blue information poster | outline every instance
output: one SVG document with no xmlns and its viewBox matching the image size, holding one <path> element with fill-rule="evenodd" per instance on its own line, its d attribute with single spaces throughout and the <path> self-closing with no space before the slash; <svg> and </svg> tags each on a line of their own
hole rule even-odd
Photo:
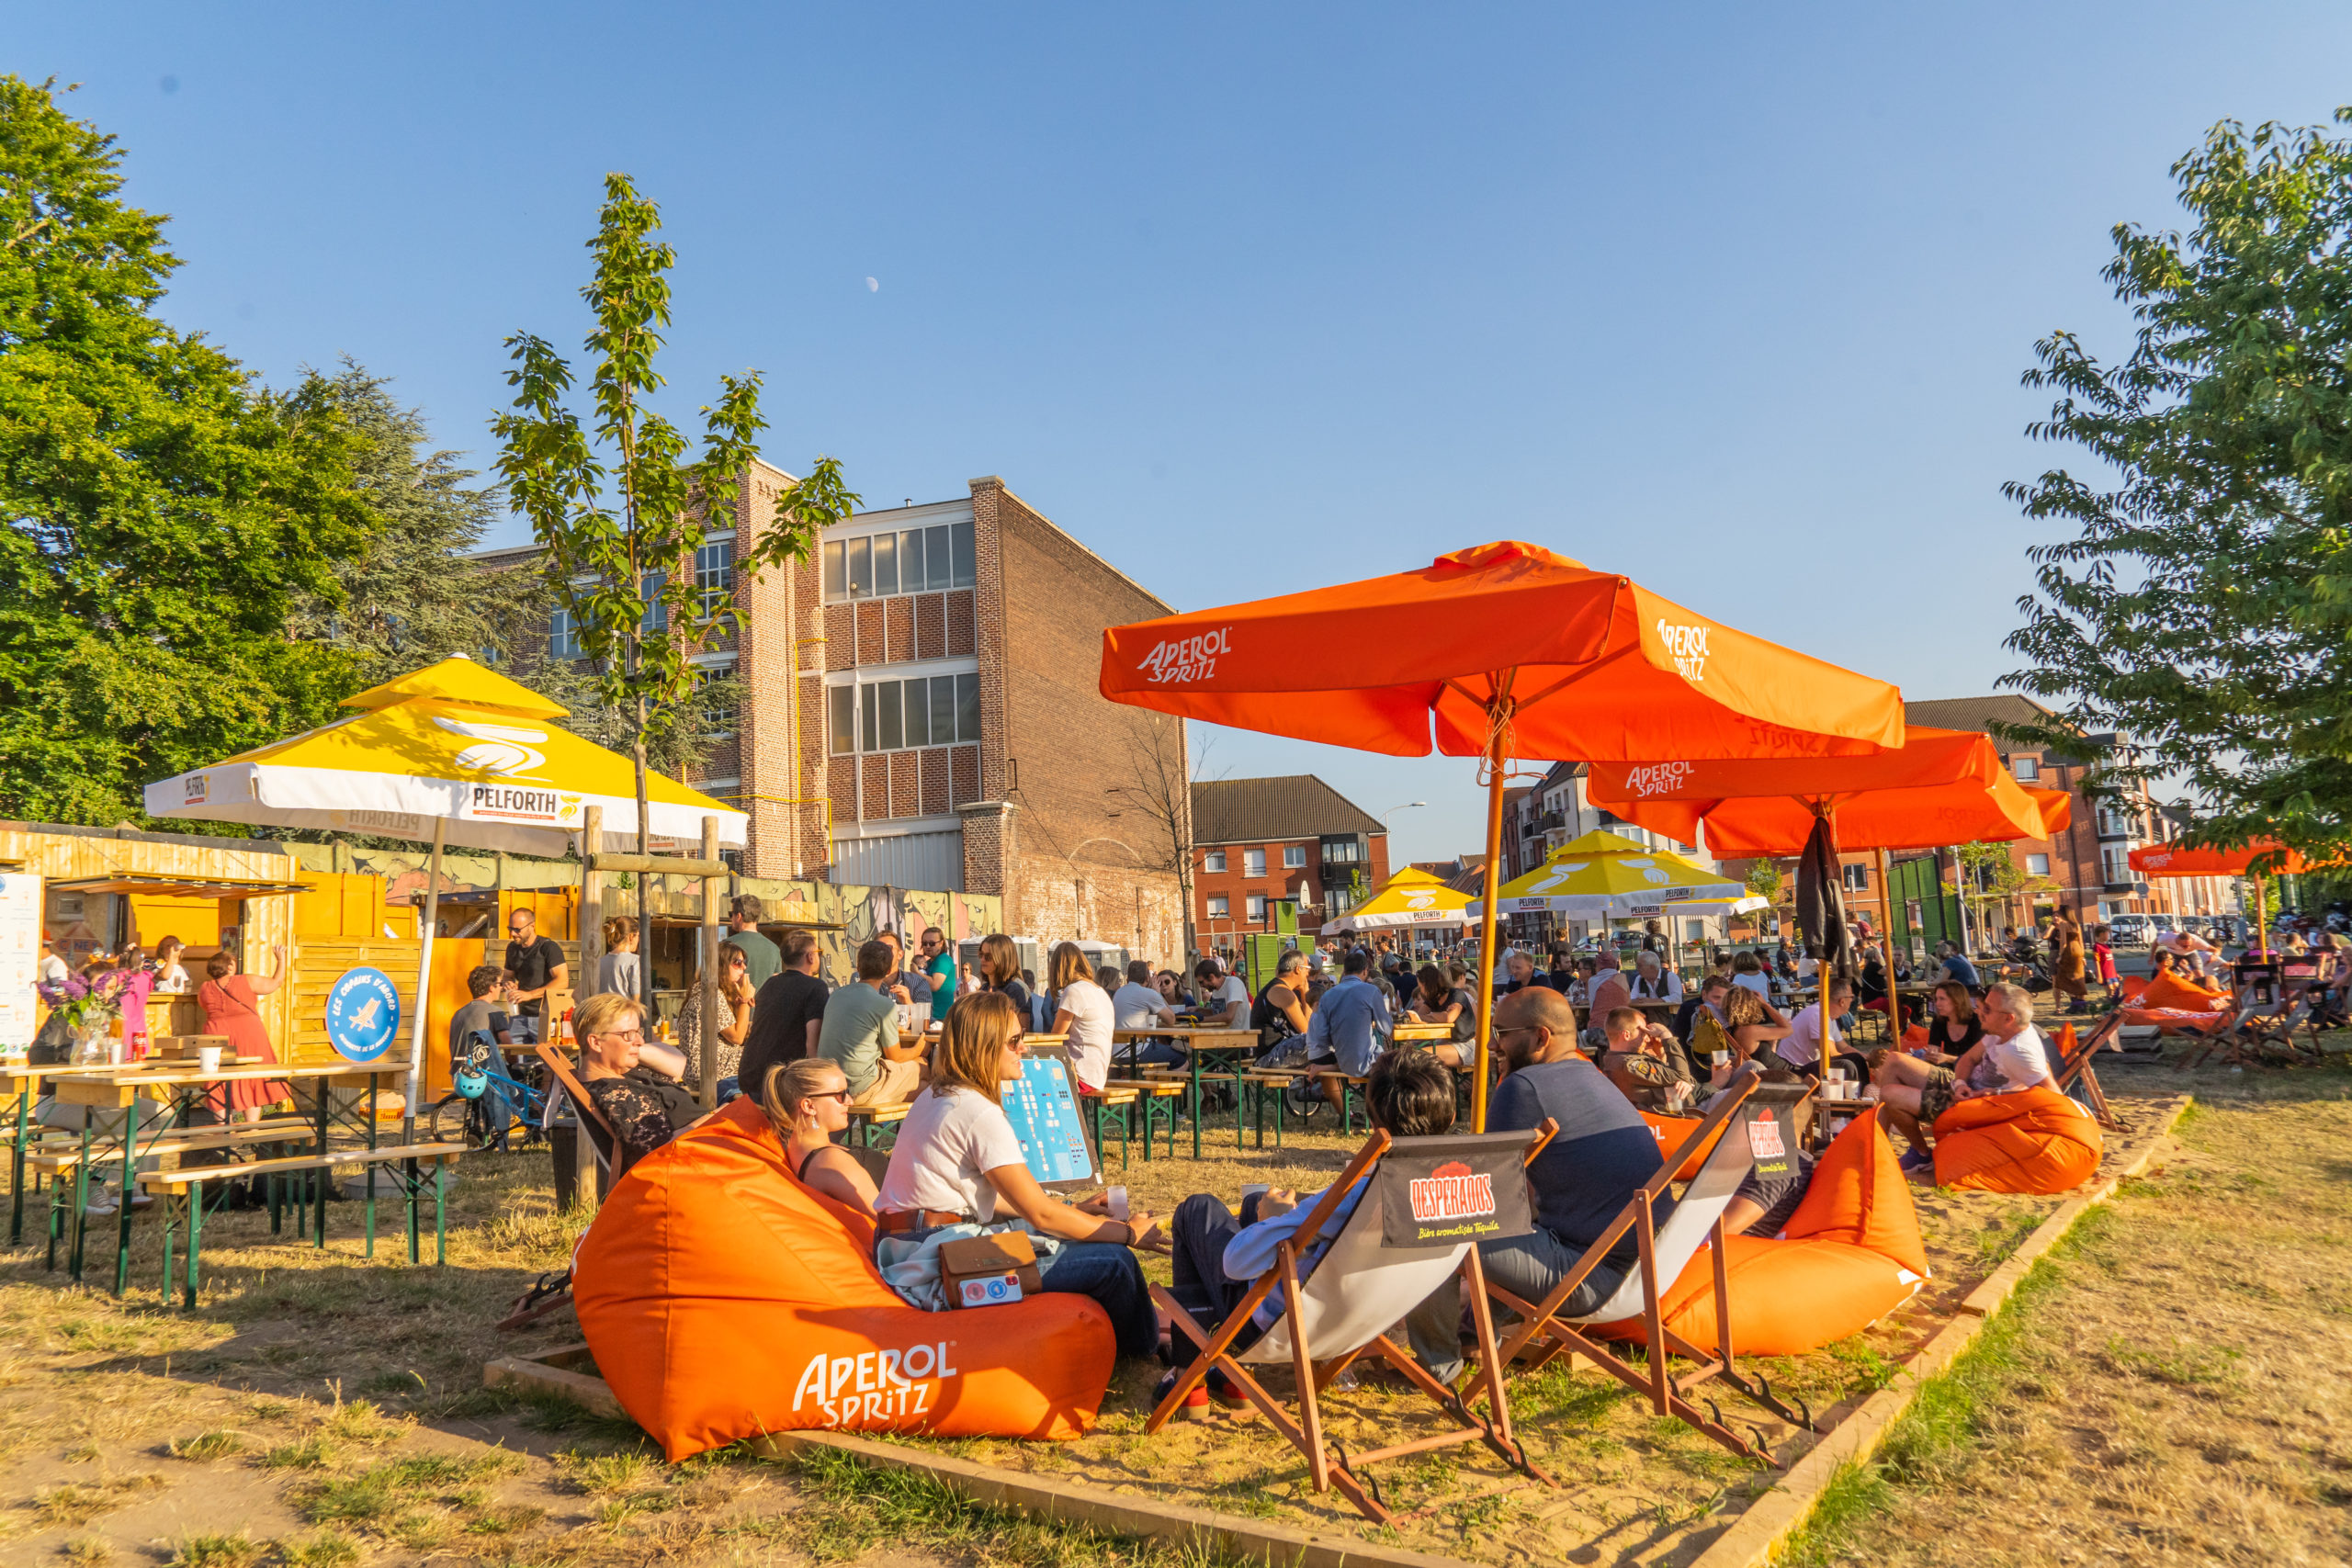
<svg viewBox="0 0 2352 1568">
<path fill-rule="evenodd" d="M 1004 1111 L 1021 1145 L 1025 1163 L 1041 1186 L 1056 1190 L 1094 1185 L 1095 1176 L 1078 1098 L 1065 1055 L 1057 1051 L 1035 1050 L 1023 1059 L 1023 1077 L 1004 1085 L 1002 1099 Z"/>
</svg>

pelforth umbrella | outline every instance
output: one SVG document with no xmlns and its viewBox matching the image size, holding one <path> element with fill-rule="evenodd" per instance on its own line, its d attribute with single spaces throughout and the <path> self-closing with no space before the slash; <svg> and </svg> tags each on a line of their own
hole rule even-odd
<svg viewBox="0 0 2352 1568">
<path fill-rule="evenodd" d="M 1610 574 L 1522 542 L 1502 541 L 1442 555 L 1425 568 L 1333 587 L 1113 628 L 1105 632 L 1099 688 L 1106 698 L 1191 718 L 1388 754 L 1477 756 L 1489 795 L 1481 963 L 1492 962 L 1503 790 L 1511 758 L 1612 760 L 1861 755 L 1903 742 L 1904 721 L 1899 690 L 1729 627 Z M 1474 1083 L 1474 1123 L 1483 1129 L 1488 1068 Z M 1486 1063 L 1490 1009 L 1480 1008 L 1479 1047 Z"/>
<path fill-rule="evenodd" d="M 408 1111 L 413 1116 L 423 1046 L 444 843 L 549 857 L 564 855 L 583 833 L 588 806 L 603 807 L 603 844 L 581 846 L 582 853 L 634 848 L 637 814 L 633 762 L 554 725 L 568 710 L 459 654 L 344 700 L 356 712 L 340 720 L 146 786 L 143 802 L 150 816 L 311 828 L 429 840 L 432 847 L 420 943 L 415 1013 L 411 1024 Z M 747 815 L 656 773 L 649 775 L 648 824 L 653 836 L 695 839 L 706 818 L 716 818 L 721 844 L 745 843 Z"/>
<path fill-rule="evenodd" d="M 2069 800 L 2064 792 L 2028 789 L 2016 784 L 1987 735 L 1911 726 L 1903 745 L 1869 757 L 1772 761 L 1691 761 L 1600 763 L 1589 770 L 1588 797 L 1593 805 L 1650 829 L 1695 842 L 1702 828 L 1710 853 L 1721 859 L 1805 855 L 1812 863 L 1808 885 L 1822 888 L 1825 907 L 1836 885 L 1838 850 L 1877 850 L 1882 886 L 1888 880 L 1888 852 L 1968 842 L 2052 837 L 2071 822 Z M 1807 938 L 1821 941 L 1843 916 L 1827 910 L 1807 921 Z M 1893 976 L 1891 888 L 1883 953 Z"/>
<path fill-rule="evenodd" d="M 1442 878 L 1408 866 L 1396 873 L 1378 893 L 1351 911 L 1321 926 L 1319 934 L 1326 936 L 1378 930 L 1440 928 L 1459 929 L 1466 923 L 1464 909 L 1470 901 L 1467 896 L 1451 888 Z"/>
</svg>

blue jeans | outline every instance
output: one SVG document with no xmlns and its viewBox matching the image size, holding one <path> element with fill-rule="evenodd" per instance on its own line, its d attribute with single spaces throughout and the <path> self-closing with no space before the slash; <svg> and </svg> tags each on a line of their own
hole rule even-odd
<svg viewBox="0 0 2352 1568">
<path fill-rule="evenodd" d="M 1133 1052 L 1132 1061 L 1137 1066 L 1183 1066 L 1189 1059 L 1187 1053 L 1170 1039 L 1155 1038 L 1144 1042 L 1114 1044 L 1113 1051 L 1113 1066 L 1124 1066 L 1130 1061 L 1129 1051 Z"/>
<path fill-rule="evenodd" d="M 1051 1258 L 1041 1263 L 1041 1281 L 1046 1291 L 1088 1295 L 1102 1306 L 1112 1321 L 1118 1355 L 1137 1358 L 1153 1354 L 1158 1341 L 1157 1321 L 1140 1265 L 1131 1248 L 1118 1244 L 1064 1241 Z"/>
<path fill-rule="evenodd" d="M 1533 1305 L 1539 1305 L 1584 1255 L 1581 1249 L 1538 1224 L 1526 1235 L 1480 1243 L 1481 1264 L 1487 1280 Z M 1419 1306 L 1406 1321 L 1412 1349 L 1427 1369 L 1442 1381 L 1450 1381 L 1462 1371 L 1459 1335 L 1461 1303 L 1458 1281 L 1450 1281 Z M 1596 1266 L 1557 1310 L 1561 1316 L 1574 1316 L 1595 1310 L 1620 1288 L 1626 1274 L 1623 1269 L 1605 1261 Z"/>
</svg>

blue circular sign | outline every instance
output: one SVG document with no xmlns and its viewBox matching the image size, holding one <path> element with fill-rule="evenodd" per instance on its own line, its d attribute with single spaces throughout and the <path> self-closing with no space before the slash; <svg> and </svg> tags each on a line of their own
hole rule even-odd
<svg viewBox="0 0 2352 1568">
<path fill-rule="evenodd" d="M 345 973 L 330 989 L 323 1011 L 329 1043 L 342 1057 L 354 1062 L 371 1062 L 383 1055 L 398 1034 L 401 1003 L 392 980 L 373 967 L 357 967 Z"/>
</svg>

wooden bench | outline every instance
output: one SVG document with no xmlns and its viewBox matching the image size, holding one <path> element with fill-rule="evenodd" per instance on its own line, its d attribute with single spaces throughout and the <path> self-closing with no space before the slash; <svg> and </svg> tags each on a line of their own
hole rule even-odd
<svg viewBox="0 0 2352 1568">
<path fill-rule="evenodd" d="M 900 1101 L 880 1106 L 848 1106 L 849 1131 L 855 1134 L 860 1148 L 872 1149 L 874 1131 L 878 1127 L 897 1125 L 904 1121 L 911 1109 L 910 1101 Z"/>
<path fill-rule="evenodd" d="M 1183 1101 L 1189 1094 L 1189 1079 L 1182 1076 L 1111 1078 L 1104 1087 L 1109 1089 L 1133 1089 L 1136 1094 L 1141 1114 L 1143 1156 L 1148 1164 L 1152 1160 L 1152 1142 L 1156 1128 L 1165 1125 L 1170 1159 L 1175 1158 L 1175 1136 Z"/>
<path fill-rule="evenodd" d="M 1126 1170 L 1129 1161 L 1128 1147 L 1133 1132 L 1134 1111 L 1142 1096 L 1136 1087 L 1106 1084 L 1102 1089 L 1080 1093 L 1080 1103 L 1088 1111 L 1098 1170 L 1107 1168 L 1107 1158 L 1103 1152 L 1102 1134 L 1104 1121 L 1109 1112 L 1117 1111 L 1116 1122 L 1121 1133 L 1122 1171 Z"/>
<path fill-rule="evenodd" d="M 43 1138 L 29 1142 L 22 1165 L 30 1181 L 48 1177 L 50 1189 L 46 1267 L 53 1272 L 68 1214 L 75 1216 L 74 1237 L 69 1263 L 78 1278 L 85 1238 L 80 1219 L 89 1201 L 89 1174 L 123 1165 L 126 1151 L 119 1138 L 95 1144 L 83 1134 L 45 1127 Z M 184 1154 L 232 1150 L 243 1146 L 278 1143 L 314 1144 L 316 1125 L 306 1119 L 275 1118 L 263 1122 L 164 1134 L 130 1151 L 131 1158 L 176 1157 Z M 69 1201 L 65 1178 L 74 1177 Z"/>
<path fill-rule="evenodd" d="M 182 1304 L 192 1309 L 197 1300 L 205 1186 L 228 1180 L 264 1177 L 275 1185 L 287 1178 L 313 1173 L 323 1183 L 339 1165 L 364 1165 L 371 1177 L 366 1205 L 367 1257 L 373 1257 L 376 1224 L 372 1177 L 379 1168 L 397 1164 L 400 1168 L 392 1173 L 407 1206 L 410 1262 L 420 1261 L 420 1222 L 418 1208 L 426 1182 L 420 1168 L 430 1167 L 430 1183 L 435 1213 L 436 1265 L 446 1264 L 446 1192 L 443 1172 L 467 1151 L 462 1143 L 429 1143 L 368 1149 L 357 1148 L 256 1161 L 149 1172 L 139 1176 L 140 1184 L 164 1200 L 164 1295 L 169 1299 L 174 1273 L 174 1242 L 178 1218 L 184 1210 L 188 1229 Z M 313 1245 L 323 1248 L 325 1202 L 322 1192 Z"/>
</svg>

